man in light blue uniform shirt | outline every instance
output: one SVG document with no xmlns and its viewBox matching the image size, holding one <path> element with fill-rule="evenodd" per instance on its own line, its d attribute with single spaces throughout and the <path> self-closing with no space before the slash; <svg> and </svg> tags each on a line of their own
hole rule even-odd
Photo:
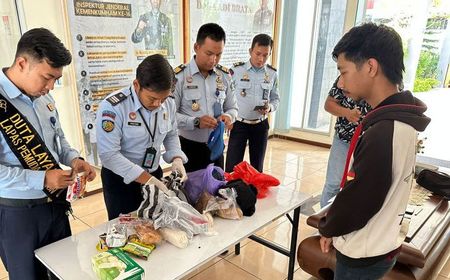
<svg viewBox="0 0 450 280">
<path fill-rule="evenodd" d="M 222 154 L 218 159 L 213 161 L 210 157 L 211 153 L 206 143 L 210 134 L 217 126 L 219 121 L 223 122 L 229 130 L 237 115 L 237 107 L 236 98 L 232 89 L 232 84 L 228 69 L 218 64 L 225 45 L 225 31 L 218 25 L 211 22 L 200 27 L 194 47 L 195 55 L 187 65 L 181 65 L 174 69 L 177 78 L 177 82 L 174 94 L 177 111 L 177 118 L 181 145 L 189 160 L 185 167 L 188 172 L 206 168 L 211 162 L 223 169 L 224 161 Z"/>
<path fill-rule="evenodd" d="M 279 104 L 278 82 L 276 69 L 266 63 L 271 53 L 273 45 L 273 41 L 269 35 L 263 34 L 258 34 L 253 39 L 250 51 L 250 60 L 246 62 L 241 62 L 235 63 L 232 69 L 230 69 L 235 87 L 235 94 L 237 98 L 239 108 L 237 120 L 234 124 L 229 139 L 226 167 L 226 172 L 232 172 L 235 165 L 243 161 L 247 142 L 249 146 L 250 164 L 260 172 L 262 172 L 269 130 L 268 113 L 276 111 Z"/>
<path fill-rule="evenodd" d="M 71 63 L 71 55 L 58 38 L 48 30 L 43 28 L 36 28 L 24 33 L 17 46 L 15 61 L 10 68 L 3 68 L 0 72 L 0 224 L 0 256 L 11 280 L 34 279 L 47 279 L 47 270 L 34 256 L 34 250 L 71 235 L 67 212 L 71 206 L 65 201 L 65 192 L 56 198 L 54 190 L 63 190 L 75 181 L 73 174 L 84 172 L 89 182 L 95 178 L 95 170 L 80 157 L 78 152 L 70 147 L 63 133 L 53 98 L 48 94 L 53 88 L 55 81 L 62 76 L 62 68 Z M 72 172 L 61 170 L 59 166 L 60 163 L 73 168 Z"/>
<path fill-rule="evenodd" d="M 141 184 L 153 184 L 167 193 L 167 188 L 160 180 L 163 174 L 159 163 L 161 155 L 161 145 L 165 146 L 165 152 L 162 156 L 166 162 L 172 163 L 172 169 L 180 172 L 185 180 L 186 174 L 183 164 L 187 159 L 180 146 L 177 129 L 175 102 L 170 95 L 175 83 L 175 78 L 171 66 L 163 56 L 158 54 L 150 56 L 143 60 L 137 68 L 136 78 L 131 86 L 111 94 L 101 102 L 98 110 L 96 127 L 98 151 L 102 164 L 102 169 L 101 173 L 104 197 L 109 219 L 114 219 L 121 213 L 125 214 L 137 210 L 143 199 L 141 192 Z"/>
</svg>

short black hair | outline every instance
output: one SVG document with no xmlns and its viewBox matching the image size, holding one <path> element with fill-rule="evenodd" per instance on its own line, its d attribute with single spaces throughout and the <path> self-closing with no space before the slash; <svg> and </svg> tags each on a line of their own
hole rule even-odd
<svg viewBox="0 0 450 280">
<path fill-rule="evenodd" d="M 251 48 L 253 49 L 257 43 L 260 46 L 270 46 L 271 50 L 273 47 L 273 41 L 271 37 L 269 35 L 265 34 L 258 34 L 253 38 Z"/>
<path fill-rule="evenodd" d="M 197 34 L 196 43 L 201 45 L 202 44 L 203 44 L 207 37 L 217 42 L 223 41 L 225 44 L 226 40 L 226 35 L 224 30 L 220 25 L 213 23 L 206 23 L 200 27 Z"/>
<path fill-rule="evenodd" d="M 376 59 L 386 77 L 392 84 L 399 85 L 403 84 L 403 73 L 405 69 L 403 58 L 404 56 L 402 40 L 399 34 L 392 28 L 382 24 L 378 25 L 373 23 L 365 23 L 361 25 L 353 28 L 343 36 L 335 47 L 332 54 L 334 60 L 336 60 L 340 54 L 344 54 L 346 59 L 354 63 L 358 66 L 370 58 Z"/>
<path fill-rule="evenodd" d="M 171 66 L 167 60 L 163 55 L 159 54 L 155 54 L 147 57 L 138 65 L 136 72 L 136 77 L 141 87 L 155 92 L 160 92 L 173 89 L 175 82 L 175 75 Z"/>
<path fill-rule="evenodd" d="M 28 31 L 23 34 L 18 43 L 15 58 L 24 55 L 28 55 L 40 62 L 44 60 L 53 68 L 58 68 L 71 64 L 72 57 L 68 49 L 64 45 L 59 38 L 57 38 L 50 30 L 43 28 L 36 28 Z"/>
</svg>

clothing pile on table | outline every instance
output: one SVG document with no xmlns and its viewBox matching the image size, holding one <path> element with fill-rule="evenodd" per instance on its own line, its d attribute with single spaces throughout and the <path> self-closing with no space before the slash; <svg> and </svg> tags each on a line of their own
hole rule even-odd
<svg viewBox="0 0 450 280">
<path fill-rule="evenodd" d="M 180 248 L 186 247 L 193 236 L 199 234 L 214 235 L 213 216 L 217 216 L 226 219 L 239 220 L 246 216 L 252 216 L 256 210 L 255 206 L 258 198 L 266 197 L 269 187 L 279 185 L 279 181 L 274 177 L 258 172 L 247 163 L 244 162 L 236 166 L 233 173 L 227 174 L 220 168 L 211 164 L 205 169 L 189 173 L 187 181 L 182 183 L 181 176 L 176 170 L 162 180 L 169 190 L 171 195 L 165 194 L 154 185 L 146 185 L 142 188 L 143 200 L 137 212 L 138 217 L 153 221 L 154 229 L 160 232 L 163 238 L 170 243 Z"/>
</svg>

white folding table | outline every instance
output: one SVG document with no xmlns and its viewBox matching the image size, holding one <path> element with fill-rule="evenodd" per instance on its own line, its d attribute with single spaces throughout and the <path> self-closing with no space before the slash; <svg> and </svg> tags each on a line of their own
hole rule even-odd
<svg viewBox="0 0 450 280">
<path fill-rule="evenodd" d="M 239 243 L 247 237 L 289 257 L 288 279 L 293 279 L 296 251 L 297 238 L 300 210 L 301 206 L 309 199 L 310 195 L 305 194 L 281 186 L 270 189 L 268 197 L 257 201 L 255 214 L 238 221 L 214 218 L 214 228 L 219 234 L 215 236 L 196 235 L 186 249 L 180 249 L 168 243 L 163 243 L 154 250 L 147 261 L 134 258 L 138 264 L 145 269 L 145 279 L 179 279 L 191 272 L 198 267 L 224 252 L 229 246 L 236 245 L 235 253 L 239 254 L 240 248 Z M 61 279 L 80 279 L 87 280 L 96 278 L 91 266 L 91 257 L 97 253 L 95 247 L 99 239 L 99 235 L 106 232 L 108 222 L 96 227 L 38 249 L 35 252 L 36 257 L 54 274 Z M 286 248 L 255 235 L 255 233 L 283 215 L 287 215 L 293 226 L 291 237 L 290 248 Z M 293 211 L 293 218 L 288 214 Z"/>
</svg>

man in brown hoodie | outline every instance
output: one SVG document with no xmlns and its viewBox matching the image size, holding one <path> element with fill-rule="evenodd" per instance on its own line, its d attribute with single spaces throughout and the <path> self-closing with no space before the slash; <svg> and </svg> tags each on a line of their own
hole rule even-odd
<svg viewBox="0 0 450 280">
<path fill-rule="evenodd" d="M 373 109 L 364 119 L 355 132 L 351 142 L 340 190 L 326 216 L 320 221 L 321 247 L 323 252 L 328 252 L 332 243 L 336 250 L 337 265 L 336 263 L 335 279 L 381 279 L 394 265 L 401 245 L 407 233 L 408 221 L 404 216 L 414 178 L 415 155 L 416 151 L 417 131 L 424 131 L 431 119 L 423 115 L 426 110 L 425 104 L 416 98 L 408 91 L 399 91 L 404 70 L 402 41 L 398 33 L 386 26 L 369 23 L 352 28 L 338 43 L 332 53 L 341 74 L 337 86 L 352 98 L 365 100 Z"/>
</svg>

